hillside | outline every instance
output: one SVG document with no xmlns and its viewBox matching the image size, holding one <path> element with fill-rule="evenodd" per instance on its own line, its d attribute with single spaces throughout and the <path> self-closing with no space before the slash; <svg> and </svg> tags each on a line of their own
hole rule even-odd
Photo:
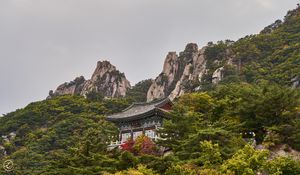
<svg viewBox="0 0 300 175">
<path fill-rule="evenodd" d="M 200 89 L 207 90 L 219 83 L 245 82 L 252 83 L 256 83 L 264 81 L 285 85 L 297 87 L 300 85 L 300 47 L 300 9 L 299 7 L 288 12 L 283 21 L 278 20 L 264 29 L 258 34 L 254 35 L 250 35 L 240 39 L 236 42 L 228 40 L 215 43 L 209 42 L 208 45 L 198 49 L 197 45 L 193 43 L 188 44 L 183 52 L 178 55 L 174 52 L 171 52 L 167 55 L 162 73 L 156 78 L 148 91 L 147 96 L 148 101 L 166 96 L 173 98 L 180 96 L 185 92 L 189 92 Z"/>
<path fill-rule="evenodd" d="M 287 157 L 278 157 L 270 160 L 266 159 L 275 154 L 278 148 L 281 155 L 290 155 L 296 159 L 300 158 L 296 151 L 300 151 L 299 120 L 300 93 L 298 89 L 269 84 L 254 85 L 248 84 L 232 84 L 230 85 L 221 85 L 216 89 L 212 91 L 185 94 L 176 100 L 170 120 L 165 121 L 164 128 L 159 131 L 164 139 L 156 144 L 172 149 L 173 154 L 163 157 L 157 155 L 155 147 L 146 147 L 142 149 L 149 149 L 146 154 L 139 152 L 139 147 L 135 146 L 127 151 L 116 150 L 108 151 L 107 146 L 110 142 L 117 140 L 119 132 L 113 124 L 106 121 L 104 116 L 120 111 L 129 105 L 129 101 L 123 98 L 116 99 L 90 98 L 84 98 L 80 96 L 61 96 L 39 102 L 32 103 L 25 108 L 8 114 L 0 120 L 0 134 L 2 138 L 0 147 L 2 151 L 1 160 L 13 159 L 15 165 L 14 174 L 102 174 L 106 172 L 113 173 L 136 167 L 140 164 L 147 166 L 132 171 L 151 172 L 161 174 L 177 174 L 182 171 L 191 174 L 208 171 L 212 173 L 219 174 L 239 171 L 244 172 L 246 167 L 252 171 L 275 172 L 289 172 L 289 174 L 296 174 L 300 172 L 300 162 Z M 269 148 L 265 150 L 255 150 L 246 143 L 251 143 L 256 139 L 256 145 Z M 245 162 L 244 167 L 232 162 Z M 247 135 L 250 131 L 255 132 L 256 136 Z M 245 154 L 246 157 L 238 157 Z M 251 159 L 257 161 L 252 163 Z M 4 173 L 1 168 L 0 172 Z"/>
<path fill-rule="evenodd" d="M 169 52 L 164 64 L 162 73 L 153 80 L 145 80 L 131 87 L 125 76 L 107 61 L 99 62 L 91 80 L 80 77 L 71 82 L 62 84 L 45 100 L 32 103 L 24 108 L 7 114 L 0 118 L 0 164 L 9 159 L 14 160 L 14 170 L 10 174 L 42 174 L 46 175 L 101 174 L 113 174 L 124 175 L 139 174 L 152 175 L 156 174 L 175 175 L 185 174 L 189 175 L 204 174 L 210 175 L 233 174 L 237 175 L 252 174 L 281 174 L 296 175 L 300 174 L 300 88 L 300 7 L 288 12 L 283 21 L 277 21 L 264 29 L 259 34 L 247 36 L 236 41 L 218 41 L 199 49 L 197 44 L 191 43 L 178 55 L 174 52 Z M 155 143 L 142 136 L 134 143 L 129 142 L 120 149 L 107 150 L 107 145 L 118 139 L 119 132 L 116 126 L 106 120 L 105 116 L 121 111 L 136 101 L 149 101 L 168 96 L 175 101 L 170 117 L 159 131 L 161 139 Z M 173 151 L 166 155 L 159 154 L 159 145 Z M 6 174 L 4 170 L 0 168 L 0 174 Z"/>
</svg>

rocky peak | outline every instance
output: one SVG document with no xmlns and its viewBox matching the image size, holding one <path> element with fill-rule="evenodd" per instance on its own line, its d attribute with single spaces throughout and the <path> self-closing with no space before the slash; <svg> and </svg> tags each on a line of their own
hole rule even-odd
<svg viewBox="0 0 300 175">
<path fill-rule="evenodd" d="M 199 50 L 197 44 L 193 43 L 188 43 L 183 52 L 180 52 L 179 56 L 174 52 L 169 52 L 166 57 L 164 64 L 162 73 L 154 80 L 148 91 L 147 96 L 147 101 L 151 101 L 155 99 L 162 98 L 167 96 L 171 99 L 173 99 L 187 91 L 188 90 L 184 87 L 188 84 L 193 84 L 190 82 L 195 82 L 199 81 L 199 75 L 205 71 L 205 65 L 204 52 L 205 48 Z"/>
<path fill-rule="evenodd" d="M 112 72 L 117 71 L 116 67 L 111 64 L 110 62 L 105 60 L 106 61 L 99 61 L 97 62 L 97 66 L 91 78 L 93 80 L 97 80 L 98 77 L 103 77 L 104 74 Z"/>
<path fill-rule="evenodd" d="M 78 77 L 74 80 L 70 82 L 61 84 L 54 92 L 52 91 L 49 92 L 49 98 L 60 95 L 64 95 L 68 94 L 73 95 L 82 95 L 84 96 L 90 92 L 93 91 L 100 93 L 106 97 L 118 97 L 125 96 L 128 89 L 131 88 L 130 83 L 126 78 L 124 73 L 122 73 L 116 69 L 116 67 L 112 65 L 109 61 L 99 61 L 95 70 L 90 80 L 86 80 L 83 76 Z"/>
</svg>

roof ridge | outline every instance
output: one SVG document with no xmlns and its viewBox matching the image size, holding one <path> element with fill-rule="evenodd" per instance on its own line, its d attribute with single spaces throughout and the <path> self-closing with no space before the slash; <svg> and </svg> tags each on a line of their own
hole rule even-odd
<svg viewBox="0 0 300 175">
<path fill-rule="evenodd" d="M 154 111 L 161 111 L 166 112 L 162 109 L 159 109 L 159 108 L 172 101 L 168 98 L 163 98 L 149 102 L 139 103 L 134 103 L 122 111 L 108 116 L 106 118 L 111 121 L 116 120 L 114 121 L 121 120 L 119 121 L 123 120 L 138 119 L 135 117 L 140 117 L 148 114 Z"/>
<path fill-rule="evenodd" d="M 167 97 L 158 99 L 148 102 L 135 102 L 133 103 L 128 107 L 121 111 L 124 112 L 128 110 L 137 105 L 145 105 L 143 106 L 148 105 L 155 104 L 156 103 L 165 101 L 165 100 L 170 98 Z"/>
</svg>

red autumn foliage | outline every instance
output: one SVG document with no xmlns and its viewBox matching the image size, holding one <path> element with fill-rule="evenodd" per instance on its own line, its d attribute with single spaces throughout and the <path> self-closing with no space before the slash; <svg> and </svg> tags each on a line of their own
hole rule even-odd
<svg viewBox="0 0 300 175">
<path fill-rule="evenodd" d="M 123 144 L 121 146 L 121 150 L 124 151 L 128 151 L 136 155 L 142 155 L 146 154 L 151 155 L 156 155 L 158 154 L 158 150 L 156 145 L 155 144 L 152 140 L 152 139 L 146 136 L 142 135 L 143 136 L 139 136 L 134 142 L 132 139 L 127 141 Z"/>
<path fill-rule="evenodd" d="M 145 136 L 141 138 L 142 141 L 139 147 L 138 146 L 139 151 L 138 149 L 138 154 L 140 155 L 144 154 L 153 155 L 157 154 L 157 148 L 155 144 L 149 137 Z"/>
<path fill-rule="evenodd" d="M 133 147 L 135 143 L 135 141 L 131 139 L 128 140 L 121 145 L 119 146 L 121 146 L 121 150 L 124 151 L 128 151 L 132 153 L 134 152 L 134 147 Z"/>
</svg>

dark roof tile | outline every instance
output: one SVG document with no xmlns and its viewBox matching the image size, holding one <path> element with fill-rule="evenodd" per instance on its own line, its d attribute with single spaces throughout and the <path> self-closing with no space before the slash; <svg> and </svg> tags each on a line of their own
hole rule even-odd
<svg viewBox="0 0 300 175">
<path fill-rule="evenodd" d="M 157 109 L 158 109 L 164 105 L 172 102 L 167 98 L 163 98 L 165 99 L 156 100 L 151 102 L 143 103 L 135 103 L 130 106 L 122 111 L 122 112 L 107 116 L 107 120 L 112 121 L 117 121 L 132 120 L 143 117 L 144 116 L 148 116 L 145 114 L 148 114 Z"/>
</svg>

